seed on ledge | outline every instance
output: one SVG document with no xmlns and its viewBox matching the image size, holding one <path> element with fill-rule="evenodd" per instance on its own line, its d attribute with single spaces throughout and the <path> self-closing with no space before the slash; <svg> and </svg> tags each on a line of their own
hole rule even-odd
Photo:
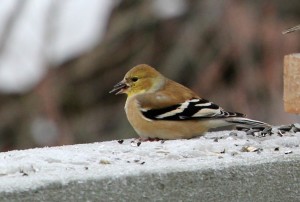
<svg viewBox="0 0 300 202">
<path fill-rule="evenodd" d="M 255 152 L 262 151 L 260 150 L 262 149 L 251 146 L 246 146 L 242 147 L 241 151 L 244 152 Z"/>
<path fill-rule="evenodd" d="M 112 164 L 107 160 L 102 159 L 102 161 L 101 159 L 99 163 L 102 164 Z"/>
<path fill-rule="evenodd" d="M 300 125 L 298 124 L 291 124 L 292 126 L 291 132 L 292 131 L 295 133 L 300 132 Z"/>
<path fill-rule="evenodd" d="M 237 136 L 237 133 L 235 132 L 231 132 L 230 131 L 229 136 Z"/>
<path fill-rule="evenodd" d="M 282 132 L 288 132 L 292 129 L 292 125 L 285 125 L 278 128 L 278 130 L 280 130 Z"/>
<path fill-rule="evenodd" d="M 287 151 L 285 151 L 284 154 L 290 154 L 294 152 L 290 150 L 289 150 Z"/>
<path fill-rule="evenodd" d="M 236 125 L 236 129 L 239 131 L 247 131 L 251 129 L 247 127 L 237 126 Z"/>
<path fill-rule="evenodd" d="M 135 147 L 139 147 L 141 144 L 141 142 L 139 141 L 137 142 L 133 140 L 132 142 L 131 140 L 131 146 Z"/>
</svg>

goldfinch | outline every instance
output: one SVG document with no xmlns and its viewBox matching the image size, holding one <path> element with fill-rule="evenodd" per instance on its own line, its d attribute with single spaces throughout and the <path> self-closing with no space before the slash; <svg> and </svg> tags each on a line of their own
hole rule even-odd
<svg viewBox="0 0 300 202">
<path fill-rule="evenodd" d="M 125 105 L 125 111 L 129 122 L 140 137 L 141 140 L 162 139 L 174 139 L 191 138 L 201 135 L 210 129 L 215 128 L 232 125 L 247 127 L 260 127 L 265 128 L 270 126 L 268 124 L 258 121 L 245 118 L 242 113 L 227 112 L 217 105 L 207 100 L 201 98 L 190 89 L 176 82 L 165 77 L 155 69 L 145 64 L 141 64 L 134 67 L 127 72 L 123 80 L 114 86 L 110 93 L 120 94 L 127 93 L 127 99 Z"/>
</svg>

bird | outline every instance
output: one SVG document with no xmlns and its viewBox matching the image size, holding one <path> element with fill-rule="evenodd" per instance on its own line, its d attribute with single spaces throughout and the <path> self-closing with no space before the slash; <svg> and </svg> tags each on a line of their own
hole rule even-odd
<svg viewBox="0 0 300 202">
<path fill-rule="evenodd" d="M 269 124 L 259 121 L 246 118 L 244 114 L 236 112 L 229 112 L 220 107 L 216 104 L 208 100 L 202 98 L 190 89 L 164 76 L 154 68 L 146 64 L 141 64 L 132 68 L 125 74 L 124 79 L 114 86 L 110 93 L 121 94 L 127 94 L 127 97 L 124 108 L 129 122 L 138 135 L 141 141 L 183 139 L 188 139 L 200 136 L 211 129 L 227 126 L 236 126 L 252 128 L 269 128 Z"/>
</svg>

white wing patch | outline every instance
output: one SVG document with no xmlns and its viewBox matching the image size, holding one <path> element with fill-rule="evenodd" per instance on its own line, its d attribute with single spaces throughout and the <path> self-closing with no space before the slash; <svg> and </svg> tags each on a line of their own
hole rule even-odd
<svg viewBox="0 0 300 202">
<path fill-rule="evenodd" d="M 208 103 L 196 104 L 195 106 L 203 107 L 206 106 L 210 106 L 211 104 L 209 101 Z"/>
<path fill-rule="evenodd" d="M 201 117 L 210 115 L 213 116 L 220 114 L 221 114 L 221 112 L 220 108 L 218 109 L 213 109 L 205 108 L 203 109 L 202 109 L 193 115 L 193 117 Z"/>
</svg>

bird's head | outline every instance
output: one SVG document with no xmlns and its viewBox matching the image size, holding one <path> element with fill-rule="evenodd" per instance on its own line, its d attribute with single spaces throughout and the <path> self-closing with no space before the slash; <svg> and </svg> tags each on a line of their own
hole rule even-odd
<svg viewBox="0 0 300 202">
<path fill-rule="evenodd" d="M 148 65 L 144 64 L 142 64 L 134 67 L 126 73 L 126 74 L 123 80 L 114 86 L 114 88 L 109 92 L 111 93 L 120 94 L 124 93 L 128 95 L 129 96 L 131 96 L 144 93 L 149 93 L 157 91 L 165 82 L 165 78 L 157 71 L 153 68 Z"/>
</svg>

